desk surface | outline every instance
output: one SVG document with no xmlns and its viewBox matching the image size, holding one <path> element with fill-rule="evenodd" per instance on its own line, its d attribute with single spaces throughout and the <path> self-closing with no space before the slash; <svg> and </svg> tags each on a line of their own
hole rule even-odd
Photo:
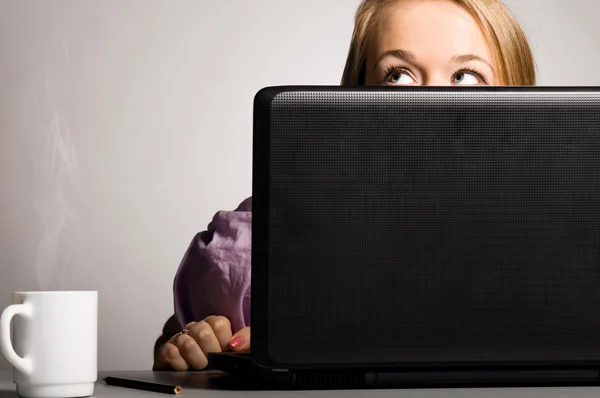
<svg viewBox="0 0 600 398">
<path fill-rule="evenodd" d="M 225 386 L 230 377 L 217 372 L 158 372 L 144 371 L 126 372 L 116 371 L 114 372 L 100 372 L 99 380 L 107 376 L 128 377 L 135 377 L 145 380 L 156 380 L 175 385 L 181 385 L 183 389 L 180 397 L 200 396 L 204 398 L 221 397 L 258 397 L 333 398 L 356 398 L 368 396 L 372 398 L 468 398 L 482 397 L 489 398 L 557 398 L 562 397 L 577 398 L 592 397 L 596 398 L 600 396 L 600 387 L 583 387 L 523 388 L 469 388 L 433 389 L 375 390 L 318 391 L 256 391 L 240 390 L 224 387 L 217 388 L 213 386 L 215 379 Z M 99 398 L 110 397 L 167 397 L 172 395 L 153 393 L 109 386 L 100 381 L 96 385 L 94 396 Z M 0 398 L 17 398 L 15 385 L 12 381 L 12 372 L 3 370 L 0 374 Z"/>
</svg>

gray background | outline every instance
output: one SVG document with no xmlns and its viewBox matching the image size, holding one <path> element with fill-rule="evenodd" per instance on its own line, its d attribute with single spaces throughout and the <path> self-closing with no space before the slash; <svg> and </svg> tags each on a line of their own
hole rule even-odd
<svg viewBox="0 0 600 398">
<path fill-rule="evenodd" d="M 253 95 L 263 86 L 285 84 L 339 84 L 358 0 L 253 0 L 111 0 L 107 1 L 43 0 L 0 0 L 0 257 L 0 308 L 9 304 L 14 290 L 57 289 L 92 289 L 100 291 L 99 369 L 142 369 L 151 367 L 153 344 L 166 318 L 172 314 L 172 280 L 179 262 L 193 235 L 204 228 L 216 210 L 232 208 L 251 193 L 251 116 Z M 508 0 L 508 4 L 524 25 L 537 57 L 541 85 L 600 85 L 599 2 L 595 0 Z M 0 369 L 10 369 L 2 357 Z"/>
</svg>

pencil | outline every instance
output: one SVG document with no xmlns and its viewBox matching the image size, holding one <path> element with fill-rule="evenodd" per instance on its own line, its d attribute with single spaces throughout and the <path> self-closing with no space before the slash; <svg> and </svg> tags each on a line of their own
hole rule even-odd
<svg viewBox="0 0 600 398">
<path fill-rule="evenodd" d="M 165 384 L 156 383 L 115 377 L 106 377 L 104 380 L 105 383 L 110 386 L 115 386 L 134 389 L 147 391 L 161 393 L 178 395 L 182 390 L 180 386 L 169 385 Z"/>
</svg>

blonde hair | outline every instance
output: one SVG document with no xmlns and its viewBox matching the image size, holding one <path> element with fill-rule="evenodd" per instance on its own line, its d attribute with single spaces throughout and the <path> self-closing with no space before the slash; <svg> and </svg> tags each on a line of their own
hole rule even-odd
<svg viewBox="0 0 600 398">
<path fill-rule="evenodd" d="M 465 8 L 478 23 L 491 50 L 496 69 L 499 85 L 520 86 L 536 85 L 536 75 L 534 58 L 526 37 L 518 22 L 503 3 L 499 0 L 450 0 Z M 363 0 L 356 13 L 354 30 L 348 55 L 342 79 L 342 85 L 364 85 L 365 81 L 367 52 L 374 28 L 377 24 L 386 8 L 399 0 Z"/>
</svg>

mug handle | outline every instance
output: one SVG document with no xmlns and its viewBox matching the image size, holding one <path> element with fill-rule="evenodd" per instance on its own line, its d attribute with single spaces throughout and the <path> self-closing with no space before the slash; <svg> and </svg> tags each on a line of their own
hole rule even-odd
<svg viewBox="0 0 600 398">
<path fill-rule="evenodd" d="M 18 370 L 25 375 L 30 376 L 33 370 L 33 365 L 31 359 L 20 357 L 15 351 L 12 345 L 11 339 L 10 326 L 12 318 L 17 315 L 21 315 L 27 317 L 31 316 L 32 312 L 32 307 L 26 303 L 24 304 L 16 304 L 6 307 L 0 316 L 0 349 L 8 361 Z"/>
</svg>

